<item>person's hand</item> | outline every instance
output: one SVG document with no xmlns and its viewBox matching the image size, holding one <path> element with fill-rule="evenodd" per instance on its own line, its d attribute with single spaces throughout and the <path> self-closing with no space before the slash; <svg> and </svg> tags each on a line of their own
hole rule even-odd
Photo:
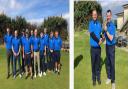
<svg viewBox="0 0 128 89">
<path fill-rule="evenodd" d="M 23 60 L 24 58 L 24 53 L 23 55 Z"/>
<path fill-rule="evenodd" d="M 101 45 L 102 43 L 102 39 L 101 37 L 98 44 Z"/>
<path fill-rule="evenodd" d="M 14 55 L 16 58 L 17 55 L 14 51 Z"/>
<path fill-rule="evenodd" d="M 31 53 L 31 58 L 33 58 L 33 53 Z"/>
<path fill-rule="evenodd" d="M 46 55 L 46 51 L 45 50 L 44 55 Z"/>
<path fill-rule="evenodd" d="M 50 52 L 53 52 L 53 50 L 50 50 Z"/>
</svg>

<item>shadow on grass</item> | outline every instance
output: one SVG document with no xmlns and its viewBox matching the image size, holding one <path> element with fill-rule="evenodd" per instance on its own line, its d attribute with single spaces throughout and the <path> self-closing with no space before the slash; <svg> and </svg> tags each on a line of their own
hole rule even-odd
<svg viewBox="0 0 128 89">
<path fill-rule="evenodd" d="M 83 58 L 83 55 L 80 55 L 76 57 L 74 61 L 74 69 L 78 66 L 80 62 Z"/>
<path fill-rule="evenodd" d="M 105 57 L 104 61 L 102 57 L 101 60 L 101 62 L 100 67 L 102 71 L 102 66 L 105 64 L 106 67 L 106 57 Z"/>
</svg>

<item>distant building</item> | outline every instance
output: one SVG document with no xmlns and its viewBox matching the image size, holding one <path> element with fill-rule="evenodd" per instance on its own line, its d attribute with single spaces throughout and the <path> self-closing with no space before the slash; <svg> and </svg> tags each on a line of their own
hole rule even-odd
<svg viewBox="0 0 128 89">
<path fill-rule="evenodd" d="M 116 14 L 117 16 L 117 29 L 121 32 L 126 32 L 128 29 L 128 4 L 124 4 L 126 5 L 123 5 L 124 11 Z"/>
</svg>

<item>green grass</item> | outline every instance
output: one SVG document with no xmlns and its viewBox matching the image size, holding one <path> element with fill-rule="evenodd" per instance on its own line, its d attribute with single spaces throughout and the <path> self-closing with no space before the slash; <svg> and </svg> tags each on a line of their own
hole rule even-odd
<svg viewBox="0 0 128 89">
<path fill-rule="evenodd" d="M 62 68 L 60 76 L 59 76 L 56 74 L 52 72 L 48 73 L 47 71 L 47 76 L 44 77 L 44 76 L 41 78 L 37 77 L 36 79 L 31 80 L 30 77 L 26 80 L 25 81 L 25 77 L 24 75 L 22 79 L 18 78 L 20 77 L 18 75 L 17 78 L 14 80 L 12 76 L 8 79 L 6 79 L 6 56 L 5 52 L 6 54 L 5 48 L 0 46 L 0 89 L 69 89 L 69 53 L 65 52 L 62 52 L 61 58 Z"/>
<path fill-rule="evenodd" d="M 107 85 L 105 83 L 106 79 L 107 79 L 106 75 L 105 64 L 103 64 L 101 72 L 101 76 L 102 84 L 100 85 L 97 84 L 94 88 L 92 85 L 91 70 L 91 65 L 90 52 L 89 37 L 86 33 L 85 35 L 85 31 L 81 31 L 83 32 L 75 32 L 74 45 L 75 64 L 76 66 L 74 69 L 74 74 L 75 78 L 74 79 L 74 85 L 75 89 L 111 89 L 111 84 Z M 116 57 L 115 60 L 116 70 L 115 75 L 116 73 L 116 89 L 127 89 L 128 83 L 128 53 L 120 49 L 116 48 L 116 55 L 115 53 Z M 104 61 L 106 55 L 105 54 L 105 46 L 106 45 L 102 44 L 102 51 L 101 56 Z M 82 59 L 78 61 L 76 58 Z"/>
</svg>

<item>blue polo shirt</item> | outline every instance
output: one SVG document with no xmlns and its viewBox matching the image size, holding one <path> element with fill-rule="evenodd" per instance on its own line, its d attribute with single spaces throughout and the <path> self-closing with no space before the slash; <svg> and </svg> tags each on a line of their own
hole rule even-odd
<svg viewBox="0 0 128 89">
<path fill-rule="evenodd" d="M 54 41 L 54 47 L 53 47 L 55 51 L 60 51 L 62 46 L 62 41 L 60 37 L 58 37 L 56 38 L 55 36 Z"/>
<path fill-rule="evenodd" d="M 15 53 L 18 53 L 21 43 L 21 41 L 19 37 L 13 37 L 12 41 L 12 45 Z"/>
<path fill-rule="evenodd" d="M 101 24 L 97 19 L 96 21 L 92 20 L 89 22 L 89 30 L 90 34 L 91 32 L 95 32 L 94 33 L 98 39 L 100 39 L 100 35 L 102 30 Z M 90 35 L 90 45 L 93 47 L 99 47 L 100 45 L 94 40 L 93 39 Z"/>
<path fill-rule="evenodd" d="M 33 51 L 36 51 L 34 52 L 39 51 L 40 39 L 37 37 L 33 37 L 32 41 Z"/>
<path fill-rule="evenodd" d="M 40 51 L 46 50 L 45 49 L 46 43 L 44 37 L 41 37 L 40 40 Z"/>
<path fill-rule="evenodd" d="M 7 50 L 12 49 L 12 40 L 13 36 L 10 34 L 6 34 L 4 37 L 4 41 L 6 44 L 6 48 Z"/>
<path fill-rule="evenodd" d="M 25 40 L 25 36 L 22 35 L 21 39 L 21 43 L 22 47 L 25 41 L 23 40 Z"/>
<path fill-rule="evenodd" d="M 50 38 L 49 36 L 48 48 L 52 50 L 54 49 L 54 37 Z"/>
<path fill-rule="evenodd" d="M 26 54 L 31 52 L 31 39 L 28 37 L 29 38 L 25 37 L 24 40 L 26 42 L 23 43 L 24 49 L 24 53 Z"/>
<path fill-rule="evenodd" d="M 109 45 L 114 45 L 116 42 L 115 38 L 116 28 L 113 22 L 111 21 L 107 23 L 107 30 L 110 35 L 113 35 L 113 40 L 112 41 L 110 40 L 109 39 L 106 33 L 105 32 L 106 44 Z"/>
<path fill-rule="evenodd" d="M 44 38 L 46 43 L 46 46 L 48 46 L 48 38 L 49 38 L 48 34 L 44 34 Z"/>
</svg>

